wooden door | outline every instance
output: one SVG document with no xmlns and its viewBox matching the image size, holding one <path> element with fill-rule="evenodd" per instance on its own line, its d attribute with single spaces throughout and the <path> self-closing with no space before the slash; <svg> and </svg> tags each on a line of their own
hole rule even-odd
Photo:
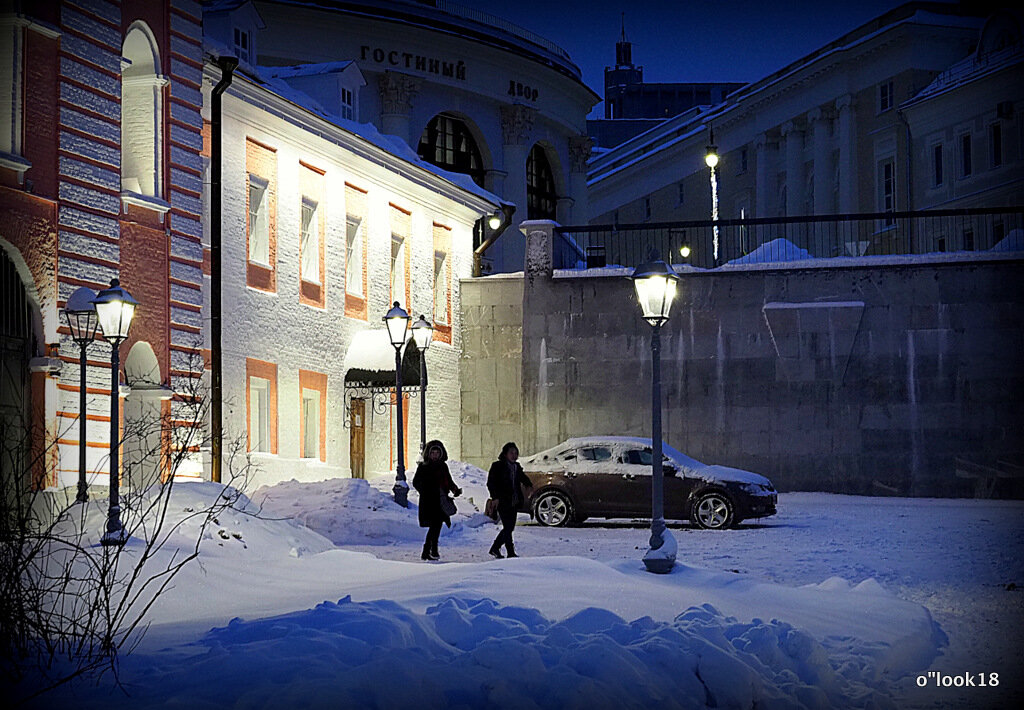
<svg viewBox="0 0 1024 710">
<path fill-rule="evenodd" d="M 350 465 L 353 478 L 365 478 L 365 399 L 353 398 L 351 402 L 350 415 Z"/>
</svg>

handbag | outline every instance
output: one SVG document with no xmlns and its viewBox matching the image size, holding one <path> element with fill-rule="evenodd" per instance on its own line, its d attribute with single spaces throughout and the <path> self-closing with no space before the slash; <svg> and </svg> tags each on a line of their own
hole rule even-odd
<svg viewBox="0 0 1024 710">
<path fill-rule="evenodd" d="M 456 514 L 457 508 L 454 501 L 445 490 L 440 490 L 440 504 L 442 512 L 447 516 L 450 517 Z"/>
<path fill-rule="evenodd" d="M 486 501 L 485 508 L 485 515 L 492 520 L 498 520 L 498 500 L 494 498 L 490 498 Z"/>
</svg>

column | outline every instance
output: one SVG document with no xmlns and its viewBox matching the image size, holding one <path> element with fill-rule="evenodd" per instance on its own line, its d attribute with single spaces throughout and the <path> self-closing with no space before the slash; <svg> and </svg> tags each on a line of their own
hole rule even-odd
<svg viewBox="0 0 1024 710">
<path fill-rule="evenodd" d="M 587 163 L 593 147 L 593 142 L 587 135 L 569 137 L 570 176 L 569 193 L 572 203 L 572 209 L 569 217 L 570 221 L 563 221 L 560 213 L 559 220 L 562 224 L 572 223 L 583 224 L 590 217 L 589 213 L 587 181 Z"/>
<path fill-rule="evenodd" d="M 839 197 L 838 212 L 845 214 L 859 211 L 857 162 L 856 156 L 854 103 L 852 95 L 845 95 L 836 100 L 837 120 L 837 139 L 839 154 Z"/>
<path fill-rule="evenodd" d="M 526 162 L 529 138 L 537 111 L 524 105 L 501 106 L 501 121 L 503 140 L 503 167 L 507 176 L 504 183 L 503 199 L 516 205 L 513 223 L 496 242 L 489 252 L 496 270 L 518 270 L 522 265 L 525 253 L 525 244 L 517 225 L 527 219 Z"/>
<path fill-rule="evenodd" d="M 834 167 L 832 163 L 832 146 L 829 130 L 831 122 L 831 114 L 816 107 L 808 113 L 807 118 L 813 141 L 813 153 L 814 175 L 813 181 L 814 199 L 814 214 L 827 214 L 834 213 L 836 208 L 833 202 L 833 181 Z"/>
<path fill-rule="evenodd" d="M 774 209 L 775 199 L 774 192 L 775 188 L 771 177 L 774 171 L 770 168 L 772 161 L 770 156 L 771 148 L 767 134 L 763 133 L 756 137 L 755 144 L 755 155 L 756 167 L 754 216 L 759 217 L 767 217 L 774 216 Z"/>
<path fill-rule="evenodd" d="M 802 152 L 803 148 L 803 131 L 796 126 L 792 121 L 787 121 L 781 128 L 782 135 L 785 142 L 785 162 L 787 195 L 786 216 L 794 216 L 801 215 L 805 212 L 804 203 L 804 184 Z"/>
<path fill-rule="evenodd" d="M 412 106 L 412 100 L 419 91 L 420 81 L 414 77 L 396 72 L 386 71 L 378 77 L 381 103 L 381 133 L 397 136 L 416 149 L 409 136 L 409 116 Z"/>
</svg>

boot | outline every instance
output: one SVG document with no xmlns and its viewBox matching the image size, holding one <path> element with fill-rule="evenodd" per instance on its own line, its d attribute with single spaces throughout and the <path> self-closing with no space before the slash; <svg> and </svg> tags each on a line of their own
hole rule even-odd
<svg viewBox="0 0 1024 710">
<path fill-rule="evenodd" d="M 515 551 L 514 545 L 510 542 L 506 545 L 507 555 L 508 558 L 514 558 L 518 557 Z"/>
<path fill-rule="evenodd" d="M 489 554 L 497 559 L 504 559 L 500 549 L 500 545 L 496 542 L 496 543 L 492 545 L 488 552 Z"/>
<path fill-rule="evenodd" d="M 435 561 L 440 559 L 438 549 L 438 542 L 434 541 L 431 545 L 429 552 L 430 559 Z"/>
<path fill-rule="evenodd" d="M 429 561 L 433 559 L 430 555 L 430 550 L 429 545 L 425 542 L 421 555 L 421 560 L 425 561 Z"/>
</svg>

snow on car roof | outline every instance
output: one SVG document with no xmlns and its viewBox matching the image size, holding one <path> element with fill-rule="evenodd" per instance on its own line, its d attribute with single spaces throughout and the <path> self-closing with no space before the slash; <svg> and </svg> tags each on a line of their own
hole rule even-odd
<svg viewBox="0 0 1024 710">
<path fill-rule="evenodd" d="M 709 482 L 735 482 L 771 485 L 770 480 L 757 473 L 721 465 L 708 465 L 698 461 L 663 442 L 663 454 L 675 462 L 689 474 Z M 523 458 L 523 463 L 539 463 L 543 458 L 569 448 L 578 448 L 588 446 L 600 446 L 633 445 L 649 449 L 652 448 L 652 439 L 643 437 L 615 436 L 589 436 L 587 437 L 572 437 L 552 447 Z"/>
</svg>

